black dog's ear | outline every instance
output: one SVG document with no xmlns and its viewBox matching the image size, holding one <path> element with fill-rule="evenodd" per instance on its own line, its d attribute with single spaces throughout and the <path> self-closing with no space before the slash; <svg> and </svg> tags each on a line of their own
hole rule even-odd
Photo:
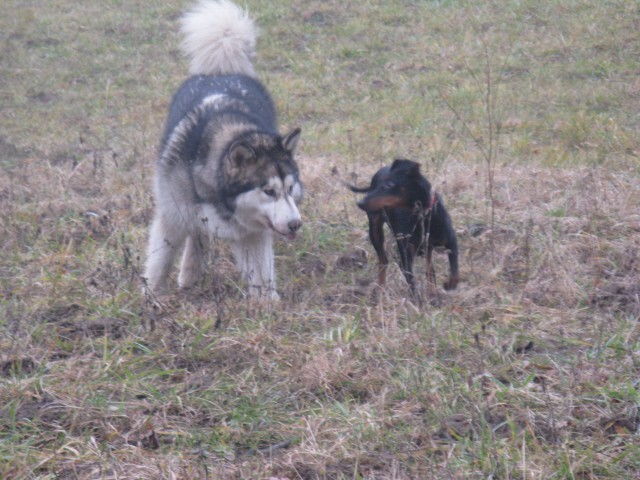
<svg viewBox="0 0 640 480">
<path fill-rule="evenodd" d="M 395 159 L 392 164 L 391 166 L 391 170 L 401 169 L 403 164 L 409 160 L 399 159 Z"/>
<path fill-rule="evenodd" d="M 404 159 L 395 159 L 391 167 L 391 170 L 404 170 L 408 175 L 413 176 L 420 176 L 420 164 L 416 162 L 410 160 Z"/>
</svg>

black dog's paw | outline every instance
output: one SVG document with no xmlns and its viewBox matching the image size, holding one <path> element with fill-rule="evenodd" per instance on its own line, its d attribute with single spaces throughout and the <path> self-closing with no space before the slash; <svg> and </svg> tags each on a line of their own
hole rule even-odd
<svg viewBox="0 0 640 480">
<path fill-rule="evenodd" d="M 459 280 L 458 276 L 454 277 L 453 276 L 449 278 L 449 280 L 443 283 L 443 288 L 448 291 L 456 289 L 456 288 L 458 284 Z"/>
<path fill-rule="evenodd" d="M 428 300 L 428 304 L 432 307 L 438 308 L 443 307 L 444 303 L 445 303 L 443 298 L 441 294 L 436 293 L 431 295 L 430 295 L 427 300 Z"/>
</svg>

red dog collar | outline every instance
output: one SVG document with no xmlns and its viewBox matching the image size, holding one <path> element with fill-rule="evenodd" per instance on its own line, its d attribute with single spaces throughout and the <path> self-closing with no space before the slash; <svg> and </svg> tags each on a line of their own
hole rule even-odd
<svg viewBox="0 0 640 480">
<path fill-rule="evenodd" d="M 430 199 L 429 204 L 425 209 L 424 211 L 425 213 L 429 213 L 430 212 L 432 208 L 434 208 L 437 202 L 437 195 L 435 190 Z"/>
</svg>

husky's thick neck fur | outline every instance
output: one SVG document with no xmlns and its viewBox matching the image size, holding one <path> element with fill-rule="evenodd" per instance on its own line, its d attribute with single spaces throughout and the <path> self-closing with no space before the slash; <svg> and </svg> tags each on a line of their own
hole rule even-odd
<svg viewBox="0 0 640 480">
<path fill-rule="evenodd" d="M 185 245 L 179 280 L 182 286 L 189 287 L 201 278 L 207 235 L 232 239 L 238 267 L 249 286 L 250 293 L 275 297 L 275 276 L 273 263 L 272 232 L 292 240 L 302 224 L 297 204 L 302 198 L 302 188 L 294 155 L 300 135 L 300 128 L 285 135 L 279 135 L 273 102 L 265 88 L 256 78 L 251 60 L 255 46 L 255 27 L 245 12 L 227 0 L 209 0 L 200 3 L 182 18 L 183 48 L 191 60 L 191 77 L 187 79 L 173 97 L 162 140 L 155 178 L 156 212 L 150 236 L 146 276 L 148 286 L 155 291 L 163 290 L 178 249 Z"/>
</svg>

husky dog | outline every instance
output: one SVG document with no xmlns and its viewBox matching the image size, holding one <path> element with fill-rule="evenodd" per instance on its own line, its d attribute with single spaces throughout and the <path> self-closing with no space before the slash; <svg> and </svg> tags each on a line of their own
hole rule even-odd
<svg viewBox="0 0 640 480">
<path fill-rule="evenodd" d="M 210 235 L 230 240 L 237 264 L 251 296 L 277 299 L 273 246 L 273 233 L 292 240 L 302 225 L 297 203 L 302 199 L 302 186 L 294 156 L 300 133 L 299 127 L 284 136 L 278 133 L 274 103 L 264 87 L 256 78 L 252 62 L 256 39 L 254 24 L 246 12 L 227 0 L 204 0 L 181 18 L 183 50 L 190 58 L 190 76 L 173 96 L 156 166 L 154 188 L 156 208 L 150 231 L 145 277 L 147 287 L 156 294 L 165 292 L 170 271 L 180 249 L 184 246 L 178 282 L 183 289 L 192 286 L 202 278 L 205 254 Z"/>
</svg>

